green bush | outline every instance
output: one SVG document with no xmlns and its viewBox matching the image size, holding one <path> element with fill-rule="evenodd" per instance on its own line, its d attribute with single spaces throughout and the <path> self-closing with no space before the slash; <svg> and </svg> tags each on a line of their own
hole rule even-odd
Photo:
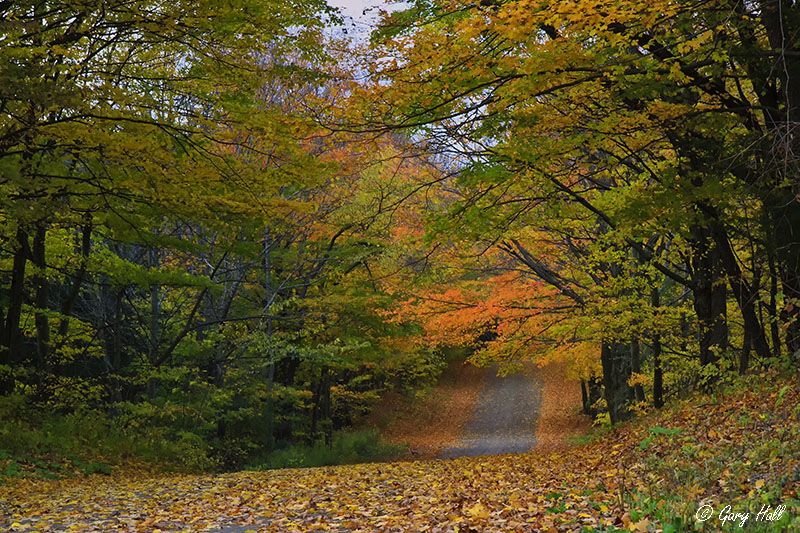
<svg viewBox="0 0 800 533">
<path fill-rule="evenodd" d="M 67 465 L 68 469 L 84 473 L 107 473 L 107 463 L 118 464 L 130 461 L 144 461 L 166 465 L 179 470 L 207 470 L 214 466 L 208 455 L 208 448 L 202 436 L 188 431 L 178 431 L 162 425 L 148 425 L 156 416 L 158 408 L 148 404 L 135 404 L 136 409 L 117 406 L 115 418 L 98 410 L 83 409 L 70 413 L 44 413 L 29 404 L 25 398 L 18 396 L 0 397 L 0 442 L 2 446 L 2 457 L 10 466 L 19 463 L 27 465 L 33 470 L 40 470 L 41 459 L 46 458 L 48 464 Z"/>
<path fill-rule="evenodd" d="M 282 468 L 313 467 L 376 461 L 384 460 L 400 454 L 406 449 L 402 446 L 392 445 L 383 442 L 377 430 L 363 430 L 357 431 L 336 433 L 330 446 L 321 441 L 312 446 L 294 446 L 273 452 L 249 469 L 262 470 Z"/>
</svg>

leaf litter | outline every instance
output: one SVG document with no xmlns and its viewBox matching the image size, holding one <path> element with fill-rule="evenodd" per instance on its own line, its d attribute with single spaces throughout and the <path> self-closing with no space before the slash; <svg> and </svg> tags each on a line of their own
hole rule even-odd
<svg viewBox="0 0 800 533">
<path fill-rule="evenodd" d="M 790 381 L 770 378 L 771 383 L 733 392 L 723 400 L 683 402 L 605 433 L 590 444 L 557 450 L 480 457 L 207 475 L 156 474 L 134 468 L 116 471 L 111 475 L 59 480 L 19 480 L 0 489 L 0 531 L 413 531 L 443 532 L 448 531 L 585 531 L 618 528 L 634 531 L 661 531 L 664 515 L 692 513 L 703 502 L 756 501 L 767 492 L 788 505 L 787 514 L 800 517 L 798 496 L 800 415 L 797 377 Z"/>
</svg>

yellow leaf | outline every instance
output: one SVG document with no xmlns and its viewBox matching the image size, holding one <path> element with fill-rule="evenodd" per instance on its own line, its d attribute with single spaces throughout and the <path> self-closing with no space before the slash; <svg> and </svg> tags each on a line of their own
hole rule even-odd
<svg viewBox="0 0 800 533">
<path fill-rule="evenodd" d="M 473 506 L 466 510 L 466 512 L 470 517 L 476 518 L 485 519 L 489 517 L 490 513 L 480 501 Z"/>
</svg>

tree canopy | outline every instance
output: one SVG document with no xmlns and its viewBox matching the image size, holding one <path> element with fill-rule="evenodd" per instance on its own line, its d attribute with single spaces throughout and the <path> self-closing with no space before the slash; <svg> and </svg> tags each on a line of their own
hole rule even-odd
<svg viewBox="0 0 800 533">
<path fill-rule="evenodd" d="M 0 1 L 0 410 L 61 416 L 91 412 L 129 436 L 141 430 L 191 467 L 236 468 L 293 444 L 333 443 L 335 431 L 349 427 L 386 392 L 425 389 L 458 352 L 510 372 L 526 361 L 564 360 L 583 385 L 584 411 L 616 423 L 692 387 L 708 390 L 755 367 L 796 371 L 800 361 L 800 220 L 798 162 L 800 7 L 792 1 L 677 0 L 667 1 L 418 0 L 384 17 L 367 42 L 358 46 L 331 34 L 340 15 L 320 0 L 194 2 Z"/>
<path fill-rule="evenodd" d="M 439 220 L 434 231 L 454 231 L 506 254 L 507 267 L 544 283 L 577 306 L 570 319 L 583 315 L 596 325 L 574 339 L 599 341 L 607 403 L 615 419 L 616 405 L 627 402 L 627 377 L 640 366 L 638 344 L 645 341 L 651 354 L 660 352 L 664 331 L 682 331 L 673 341 L 690 362 L 696 353 L 707 380 L 725 363 L 746 371 L 752 350 L 762 363 L 786 353 L 797 364 L 797 179 L 797 94 L 788 87 L 797 74 L 798 10 L 794 3 L 666 2 L 417 2 L 408 10 L 387 17 L 373 37 L 374 59 L 369 65 L 372 84 L 362 90 L 365 129 L 410 131 L 453 166 L 451 185 L 462 195 Z M 739 358 L 731 357 L 733 331 Z M 667 297 L 674 312 L 662 308 Z"/>
</svg>

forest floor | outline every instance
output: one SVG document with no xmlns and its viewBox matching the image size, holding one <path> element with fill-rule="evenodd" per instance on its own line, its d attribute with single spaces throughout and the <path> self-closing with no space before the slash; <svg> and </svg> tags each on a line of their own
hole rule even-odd
<svg viewBox="0 0 800 533">
<path fill-rule="evenodd" d="M 479 397 L 484 388 L 489 370 L 456 361 L 447 367 L 436 385 L 421 398 L 409 398 L 397 393 L 388 393 L 362 423 L 366 427 L 378 427 L 384 440 L 395 444 L 408 445 L 407 453 L 395 460 L 411 460 L 432 459 L 438 457 L 443 448 L 456 441 L 460 436 L 465 425 L 471 417 Z"/>
<path fill-rule="evenodd" d="M 748 377 L 710 396 L 696 395 L 597 434 L 584 444 L 516 454 L 211 475 L 163 474 L 129 468 L 102 475 L 48 481 L 25 479 L 0 487 L 0 531 L 271 531 L 448 531 L 584 532 L 589 531 L 746 531 L 765 532 L 800 531 L 800 381 L 772 373 Z M 539 414 L 548 411 L 543 401 Z"/>
</svg>

